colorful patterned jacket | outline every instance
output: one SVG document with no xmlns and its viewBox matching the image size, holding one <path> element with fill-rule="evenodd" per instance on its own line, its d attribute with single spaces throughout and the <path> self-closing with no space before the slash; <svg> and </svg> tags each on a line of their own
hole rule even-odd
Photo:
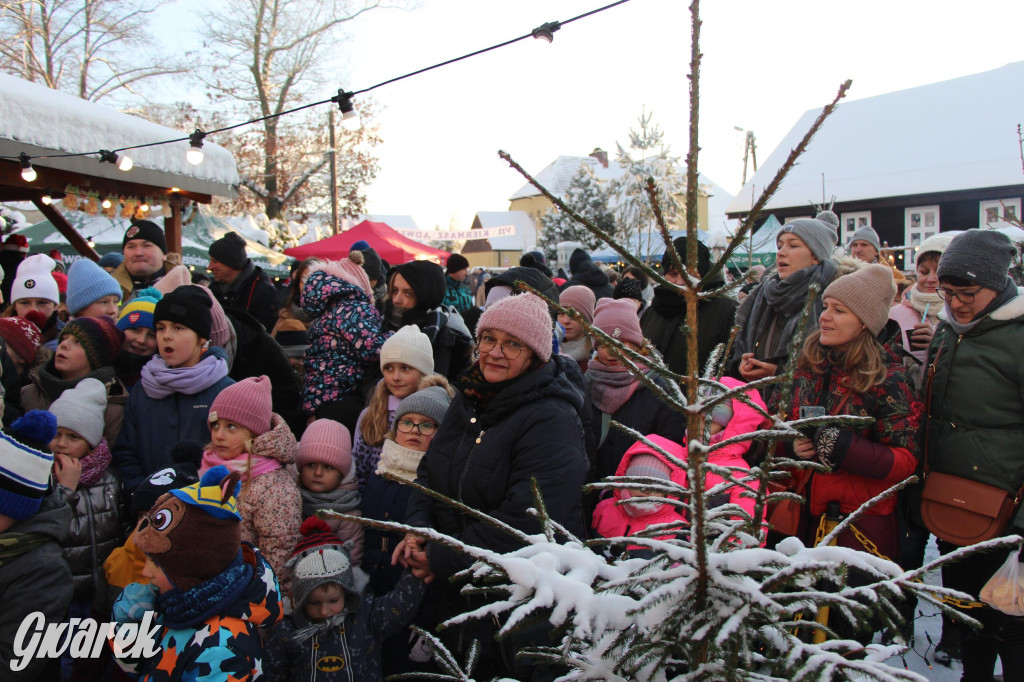
<svg viewBox="0 0 1024 682">
<path fill-rule="evenodd" d="M 146 612 L 160 609 L 155 605 L 174 593 L 196 616 L 172 627 L 168 613 L 157 611 L 159 653 L 155 657 L 144 660 L 118 658 L 119 664 L 144 682 L 167 682 L 183 680 L 201 680 L 205 682 L 254 681 L 262 679 L 263 648 L 257 627 L 273 625 L 282 618 L 283 608 L 277 580 L 270 566 L 256 548 L 243 542 L 241 553 L 241 566 L 230 568 L 223 573 L 183 593 L 176 591 L 157 597 L 153 586 L 134 583 L 126 588 L 114 606 L 113 619 L 120 627 L 127 623 L 141 623 Z M 240 568 L 242 577 L 240 591 L 231 584 L 213 585 L 223 576 Z M 220 602 L 203 596 L 211 591 L 225 595 Z"/>
<path fill-rule="evenodd" d="M 366 375 L 365 366 L 378 361 L 380 348 L 385 338 L 381 331 L 381 317 L 367 294 L 358 287 L 321 269 L 311 273 L 302 289 L 301 303 L 304 310 L 315 319 L 309 327 L 310 344 L 304 357 L 305 375 L 303 409 L 307 414 L 313 414 L 322 404 L 339 401 L 356 390 Z"/>
<path fill-rule="evenodd" d="M 455 307 L 461 315 L 473 307 L 473 297 L 468 287 L 463 282 L 459 282 L 453 279 L 450 275 L 446 275 L 446 292 L 443 301 L 443 305 Z"/>
</svg>

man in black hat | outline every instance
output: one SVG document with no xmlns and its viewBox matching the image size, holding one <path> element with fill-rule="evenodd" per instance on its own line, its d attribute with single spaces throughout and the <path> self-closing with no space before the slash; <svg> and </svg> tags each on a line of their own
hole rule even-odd
<svg viewBox="0 0 1024 682">
<path fill-rule="evenodd" d="M 228 232 L 225 236 L 212 243 L 209 250 L 210 258 L 208 268 L 215 279 L 210 288 L 222 306 L 246 311 L 258 320 L 269 333 L 275 325 L 281 305 L 279 295 L 268 275 L 247 257 L 245 240 L 235 232 Z"/>
<path fill-rule="evenodd" d="M 174 267 L 174 263 L 166 260 L 167 248 L 164 232 L 156 223 L 146 220 L 135 220 L 125 233 L 122 244 L 123 261 L 111 274 L 120 284 L 122 291 L 122 304 L 134 298 L 139 291 L 153 285 Z"/>
<path fill-rule="evenodd" d="M 459 253 L 452 253 L 446 263 L 446 293 L 443 301 L 444 305 L 454 306 L 461 315 L 465 313 L 474 306 L 471 294 L 465 282 L 468 275 L 469 261 Z"/>
</svg>

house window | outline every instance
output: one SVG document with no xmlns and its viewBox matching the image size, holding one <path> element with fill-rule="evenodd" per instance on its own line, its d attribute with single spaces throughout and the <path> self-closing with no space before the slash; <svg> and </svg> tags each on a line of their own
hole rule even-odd
<svg viewBox="0 0 1024 682">
<path fill-rule="evenodd" d="M 980 211 L 979 226 L 985 228 L 994 228 L 1005 227 L 1013 223 L 1009 221 L 1018 221 L 1021 214 L 1021 197 L 984 201 L 979 202 Z"/>
<path fill-rule="evenodd" d="M 843 213 L 841 219 L 842 229 L 840 243 L 844 248 L 848 248 L 850 242 L 855 231 L 861 227 L 867 226 L 871 225 L 871 211 Z"/>
<path fill-rule="evenodd" d="M 905 244 L 916 249 L 924 240 L 937 234 L 940 230 L 940 214 L 938 205 L 929 206 L 911 207 L 905 209 Z"/>
</svg>

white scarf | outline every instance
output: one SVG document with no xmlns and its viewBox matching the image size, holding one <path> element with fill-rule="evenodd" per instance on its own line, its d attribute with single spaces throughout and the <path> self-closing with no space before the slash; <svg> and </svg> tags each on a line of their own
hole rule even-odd
<svg viewBox="0 0 1024 682">
<path fill-rule="evenodd" d="M 419 463 L 424 453 L 401 446 L 391 439 L 385 439 L 382 448 L 377 470 L 378 475 L 389 473 L 405 481 L 414 482 L 416 478 L 416 474 Z"/>
</svg>

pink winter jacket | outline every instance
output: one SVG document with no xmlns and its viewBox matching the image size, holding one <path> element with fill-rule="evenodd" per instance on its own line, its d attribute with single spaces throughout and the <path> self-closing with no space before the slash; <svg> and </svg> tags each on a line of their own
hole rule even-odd
<svg viewBox="0 0 1024 682">
<path fill-rule="evenodd" d="M 655 511 L 634 516 L 629 513 L 626 506 L 617 504 L 623 497 L 624 489 L 615 489 L 612 495 L 598 503 L 594 511 L 592 524 L 596 532 L 603 538 L 628 537 L 635 535 L 653 525 L 674 522 L 679 523 L 681 528 L 685 526 L 685 517 L 678 509 L 668 504 L 659 504 Z M 638 454 L 648 454 L 657 457 L 670 468 L 670 480 L 685 487 L 686 477 L 685 471 L 667 460 L 662 454 L 651 448 L 642 441 L 638 441 L 626 451 L 615 473 L 616 476 L 624 476 L 631 459 Z M 651 433 L 647 438 L 678 459 L 686 460 L 682 445 Z M 675 534 L 658 535 L 656 539 L 671 539 Z M 645 549 L 638 545 L 630 545 L 627 549 Z"/>
</svg>

